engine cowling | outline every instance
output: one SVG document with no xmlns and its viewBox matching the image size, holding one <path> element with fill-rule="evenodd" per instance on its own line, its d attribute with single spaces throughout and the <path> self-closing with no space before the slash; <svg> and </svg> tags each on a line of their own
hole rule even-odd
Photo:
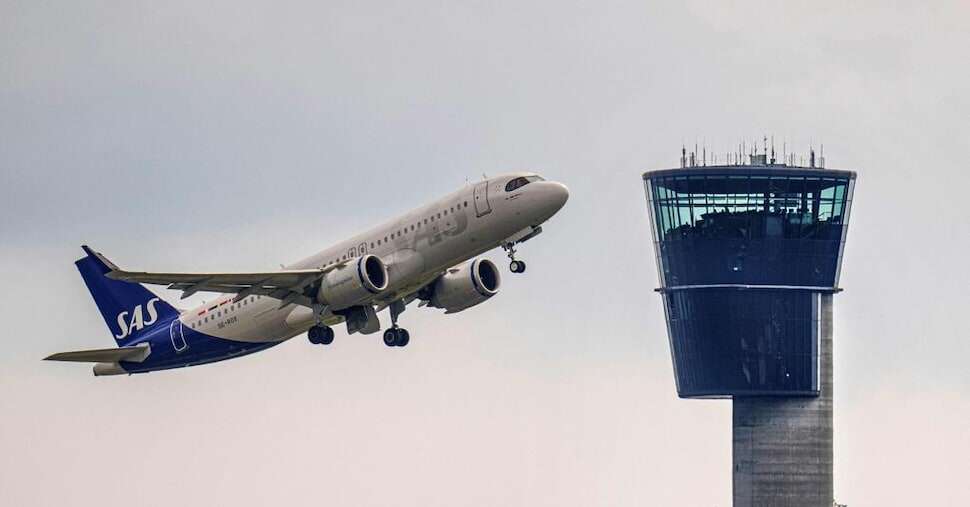
<svg viewBox="0 0 970 507">
<path fill-rule="evenodd" d="M 388 284 L 388 273 L 385 264 L 376 256 L 367 254 L 340 268 L 329 271 L 323 276 L 318 293 L 318 300 L 336 310 L 353 306 L 362 302 L 387 288 Z"/>
<path fill-rule="evenodd" d="M 455 313 L 484 302 L 499 292 L 500 277 L 498 268 L 490 261 L 486 259 L 477 259 L 471 262 L 467 262 L 449 270 L 434 282 L 430 302 L 432 306 L 445 309 L 447 313 Z"/>
</svg>

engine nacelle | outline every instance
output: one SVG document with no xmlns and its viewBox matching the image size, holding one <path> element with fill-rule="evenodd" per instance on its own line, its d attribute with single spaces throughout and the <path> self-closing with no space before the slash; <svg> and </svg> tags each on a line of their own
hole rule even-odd
<svg viewBox="0 0 970 507">
<path fill-rule="evenodd" d="M 369 254 L 360 257 L 340 268 L 331 270 L 323 276 L 318 293 L 318 300 L 330 306 L 331 309 L 343 309 L 360 303 L 387 288 L 388 284 L 388 277 L 387 268 L 380 258 Z"/>
<path fill-rule="evenodd" d="M 432 306 L 445 309 L 447 313 L 455 313 L 481 303 L 498 293 L 500 285 L 500 278 L 499 271 L 494 263 L 486 259 L 476 259 L 449 270 L 437 279 L 433 285 L 430 301 Z"/>
</svg>

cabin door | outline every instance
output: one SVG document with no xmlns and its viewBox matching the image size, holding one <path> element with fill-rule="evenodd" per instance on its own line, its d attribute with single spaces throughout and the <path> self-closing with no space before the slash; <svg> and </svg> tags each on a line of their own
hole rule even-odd
<svg viewBox="0 0 970 507">
<path fill-rule="evenodd" d="M 182 324 L 179 318 L 174 318 L 170 327 L 170 335 L 174 350 L 179 353 L 187 349 L 187 343 L 184 336 Z"/>
<path fill-rule="evenodd" d="M 477 217 L 481 217 L 491 212 L 491 209 L 488 198 L 488 181 L 484 181 L 477 184 L 474 188 L 474 202 Z"/>
</svg>

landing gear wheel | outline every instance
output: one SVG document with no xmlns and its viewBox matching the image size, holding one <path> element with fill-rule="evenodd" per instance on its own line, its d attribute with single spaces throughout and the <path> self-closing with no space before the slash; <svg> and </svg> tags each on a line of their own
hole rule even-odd
<svg viewBox="0 0 970 507">
<path fill-rule="evenodd" d="M 394 347 L 397 342 L 397 330 L 392 328 L 393 329 L 388 329 L 384 332 L 383 339 L 385 345 L 389 347 Z"/>
<path fill-rule="evenodd" d="M 335 335 L 334 331 L 331 327 L 327 326 L 322 328 L 320 335 L 320 339 L 319 343 L 326 345 L 332 344 Z"/>
<path fill-rule="evenodd" d="M 396 342 L 396 346 L 401 347 L 406 346 L 409 342 L 409 332 L 403 328 L 398 330 L 398 337 Z"/>
<path fill-rule="evenodd" d="M 384 331 L 383 339 L 386 346 L 391 347 L 405 347 L 409 342 L 409 332 L 402 328 L 391 328 Z"/>
<path fill-rule="evenodd" d="M 332 343 L 334 339 L 334 332 L 332 328 L 328 326 L 319 325 L 310 328 L 308 331 L 308 340 L 313 344 L 322 344 L 326 345 Z"/>
</svg>

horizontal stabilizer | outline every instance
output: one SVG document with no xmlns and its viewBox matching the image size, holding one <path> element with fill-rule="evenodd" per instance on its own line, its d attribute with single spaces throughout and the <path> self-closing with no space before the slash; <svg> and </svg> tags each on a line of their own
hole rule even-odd
<svg viewBox="0 0 970 507">
<path fill-rule="evenodd" d="M 147 358 L 150 353 L 150 345 L 145 343 L 134 346 L 104 349 L 98 349 L 55 353 L 45 358 L 45 360 L 80 362 L 115 363 L 121 361 L 138 362 L 142 362 Z"/>
</svg>

